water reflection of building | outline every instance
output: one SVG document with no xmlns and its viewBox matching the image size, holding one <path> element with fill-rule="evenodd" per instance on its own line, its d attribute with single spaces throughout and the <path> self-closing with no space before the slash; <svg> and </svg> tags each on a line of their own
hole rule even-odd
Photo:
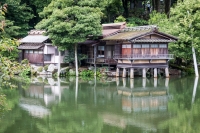
<svg viewBox="0 0 200 133">
<path fill-rule="evenodd" d="M 20 105 L 23 109 L 28 111 L 32 116 L 38 117 L 42 117 L 46 115 L 50 114 L 50 112 L 46 106 L 53 104 L 57 104 L 61 99 L 61 95 L 62 91 L 64 88 L 68 88 L 68 85 L 66 84 L 62 85 L 62 88 L 60 84 L 61 84 L 60 80 L 55 80 L 51 78 L 41 78 L 43 77 L 32 79 L 32 81 L 28 89 L 23 90 L 24 92 L 24 94 L 20 100 Z"/>
<path fill-rule="evenodd" d="M 165 79 L 165 83 L 161 83 L 158 85 L 157 79 L 146 81 L 149 79 L 143 79 L 139 84 L 137 83 L 134 84 L 134 79 L 131 79 L 129 84 L 131 85 L 129 86 L 126 85 L 126 80 L 124 79 L 122 80 L 122 84 L 119 84 L 118 82 L 120 81 L 117 81 L 118 86 L 117 85 L 118 93 L 118 94 L 122 95 L 122 109 L 127 112 L 150 112 L 154 111 L 159 112 L 167 111 L 168 95 L 168 82 L 169 78 Z"/>
</svg>

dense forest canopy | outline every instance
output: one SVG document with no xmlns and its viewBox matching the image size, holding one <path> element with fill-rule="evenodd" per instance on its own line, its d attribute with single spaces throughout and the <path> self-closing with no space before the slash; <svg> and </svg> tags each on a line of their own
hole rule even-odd
<svg viewBox="0 0 200 133">
<path fill-rule="evenodd" d="M 171 47 L 171 52 L 175 54 L 175 56 L 188 62 L 192 60 L 190 47 L 192 42 L 198 53 L 200 51 L 198 39 L 199 29 L 199 24 L 197 23 L 199 20 L 199 13 L 198 8 L 200 1 L 198 0 L 194 1 L 186 0 L 75 0 L 77 1 L 71 0 L 20 0 L 1 0 L 1 4 L 0 25 L 1 29 L 0 34 L 1 34 L 0 38 L 8 38 L 12 39 L 14 38 L 18 39 L 24 37 L 30 29 L 34 29 L 37 24 L 43 19 L 52 13 L 54 7 L 51 7 L 51 3 L 57 2 L 58 5 L 53 6 L 60 6 L 59 8 L 63 8 L 64 2 L 71 2 L 88 3 L 88 7 L 92 7 L 99 8 L 101 17 L 100 24 L 105 23 L 117 22 L 126 20 L 128 26 L 132 26 L 154 24 L 159 26 L 160 30 L 169 33 L 178 37 L 179 39 L 178 43 L 170 45 Z M 62 45 L 63 41 L 55 42 Z M 51 36 L 57 36 L 57 39 L 59 33 L 55 33 L 57 34 Z M 2 9 L 6 8 L 6 10 Z"/>
</svg>

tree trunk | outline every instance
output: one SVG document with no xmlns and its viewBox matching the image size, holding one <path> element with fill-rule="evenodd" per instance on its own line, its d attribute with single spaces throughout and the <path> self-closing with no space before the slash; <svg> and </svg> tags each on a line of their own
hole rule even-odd
<svg viewBox="0 0 200 133">
<path fill-rule="evenodd" d="M 152 10 L 155 10 L 155 0 L 152 0 L 152 8 L 153 6 Z"/>
<path fill-rule="evenodd" d="M 171 0 L 165 0 L 165 13 L 168 17 L 169 19 L 170 10 L 171 4 Z"/>
<path fill-rule="evenodd" d="M 59 49 L 58 51 L 59 56 L 58 63 L 58 78 L 60 75 L 61 63 L 60 64 L 61 57 L 61 53 Z"/>
<path fill-rule="evenodd" d="M 128 8 L 128 0 L 122 0 L 122 2 L 124 10 L 124 15 L 126 19 L 129 15 Z"/>
<path fill-rule="evenodd" d="M 77 50 L 77 44 L 75 44 L 75 66 L 76 72 L 76 76 L 77 78 L 79 74 L 78 73 L 78 63 Z"/>
<path fill-rule="evenodd" d="M 155 0 L 155 9 L 158 13 L 160 10 L 160 0 Z"/>
</svg>

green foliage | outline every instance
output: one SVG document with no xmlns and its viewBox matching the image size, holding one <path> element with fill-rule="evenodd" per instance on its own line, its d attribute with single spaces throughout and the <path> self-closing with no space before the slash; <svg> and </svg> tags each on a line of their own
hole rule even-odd
<svg viewBox="0 0 200 133">
<path fill-rule="evenodd" d="M 46 72 L 48 70 L 48 66 L 50 65 L 46 65 L 45 64 L 44 69 Z"/>
<path fill-rule="evenodd" d="M 0 72 L 4 73 L 3 74 L 2 76 L 1 74 L 1 78 L 7 77 L 6 78 L 6 79 L 10 79 L 12 77 L 17 74 L 27 74 L 31 73 L 27 71 L 30 71 L 30 67 L 29 64 L 21 64 L 15 61 L 10 61 L 8 58 L 4 57 L 0 57 L 0 64 L 1 62 L 0 68 Z"/>
<path fill-rule="evenodd" d="M 126 18 L 125 18 L 121 15 L 117 17 L 114 21 L 115 23 L 122 22 L 126 22 Z"/>
<path fill-rule="evenodd" d="M 120 0 L 101 0 L 97 2 L 97 5 L 101 10 L 103 14 L 102 19 L 102 23 L 109 23 L 114 21 L 116 17 L 117 16 L 121 16 L 119 15 L 123 14 L 123 10 L 122 1 Z"/>
<path fill-rule="evenodd" d="M 85 77 L 89 77 L 94 76 L 94 71 L 90 70 L 84 70 L 78 74 L 81 74 L 79 75 Z"/>
<path fill-rule="evenodd" d="M 78 1 L 78 2 L 71 0 L 67 1 L 59 0 L 54 0 L 45 8 L 44 9 L 42 13 L 40 13 L 40 16 L 44 18 L 41 22 L 36 25 L 36 28 L 41 29 L 45 29 L 47 32 L 54 45 L 59 46 L 60 49 L 65 49 L 73 46 L 73 45 L 86 40 L 88 35 L 92 35 L 97 36 L 101 34 L 102 26 L 101 28 L 100 21 L 101 11 L 99 8 L 95 7 L 90 7 L 87 5 L 91 5 L 91 1 Z"/>
<path fill-rule="evenodd" d="M 192 46 L 196 49 L 197 55 L 200 54 L 200 45 L 198 45 L 200 42 L 199 36 L 200 32 L 200 27 L 199 23 L 200 19 L 200 12 L 199 10 L 200 2 L 199 0 L 195 1 L 186 0 L 182 1 L 178 1 L 176 6 L 172 8 L 171 9 L 170 17 L 171 18 L 167 19 L 166 15 L 153 12 L 150 16 L 151 17 L 149 21 L 150 24 L 155 24 L 159 26 L 160 30 L 178 37 L 179 41 L 176 43 L 170 44 L 169 47 L 170 51 L 177 57 L 181 58 L 185 60 L 192 60 L 192 53 L 191 46 Z M 200 60 L 200 56 L 197 56 L 198 60 Z"/>
<path fill-rule="evenodd" d="M 8 9 L 7 7 L 6 19 L 5 34 L 6 32 L 5 36 L 9 37 L 13 37 L 17 38 L 22 37 L 26 35 L 28 30 L 32 27 L 29 26 L 29 22 L 34 16 L 32 10 L 27 4 L 22 1 L 24 0 L 14 0 L 16 1 L 10 0 L 4 0 L 5 3 L 7 3 Z"/>
<path fill-rule="evenodd" d="M 145 20 L 137 17 L 130 17 L 128 18 L 127 19 L 127 26 L 130 27 L 139 26 L 146 25 L 149 23 Z"/>
<path fill-rule="evenodd" d="M 42 72 L 43 71 L 43 67 L 41 66 L 37 68 L 38 73 L 39 72 Z"/>
<path fill-rule="evenodd" d="M 68 51 L 68 55 L 65 55 L 63 60 L 64 60 L 65 63 L 73 63 L 75 60 L 75 55 L 74 51 L 70 51 L 72 50 Z M 81 66 L 81 61 L 85 59 L 87 59 L 87 55 L 83 54 L 78 54 L 77 57 L 78 58 L 79 66 Z"/>
<path fill-rule="evenodd" d="M 27 59 L 25 59 L 21 61 L 21 64 L 25 64 L 28 65 L 29 64 L 29 60 Z"/>
<path fill-rule="evenodd" d="M 18 52 L 19 52 L 17 48 L 19 44 L 16 40 L 11 39 L 7 38 L 2 38 L 0 41 L 0 50 L 1 56 L 6 57 L 11 60 L 15 60 L 18 56 Z"/>
</svg>

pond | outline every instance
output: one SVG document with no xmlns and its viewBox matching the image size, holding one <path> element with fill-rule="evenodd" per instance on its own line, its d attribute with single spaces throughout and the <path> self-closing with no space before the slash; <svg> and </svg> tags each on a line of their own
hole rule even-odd
<svg viewBox="0 0 200 133">
<path fill-rule="evenodd" d="M 198 79 L 193 76 L 189 77 L 152 78 L 148 78 L 144 79 L 136 76 L 134 79 L 124 78 L 106 78 L 86 80 L 75 78 L 76 77 L 54 79 L 50 77 L 41 77 L 29 79 L 30 83 L 29 85 L 16 81 L 11 83 L 17 84 L 17 89 L 8 89 L 8 88 L 1 90 L 8 96 L 6 101 L 10 107 L 10 110 L 6 110 L 0 113 L 0 132 L 3 133 L 52 133 L 133 133 L 197 133 L 200 129 L 200 93 Z"/>
</svg>

